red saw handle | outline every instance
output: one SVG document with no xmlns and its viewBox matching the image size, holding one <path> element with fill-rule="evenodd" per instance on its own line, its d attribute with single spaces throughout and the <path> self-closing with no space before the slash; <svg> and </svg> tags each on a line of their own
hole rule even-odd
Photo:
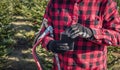
<svg viewBox="0 0 120 70">
<path fill-rule="evenodd" d="M 36 48 L 40 43 L 42 39 L 39 39 L 35 44 L 32 49 L 32 55 L 38 68 L 38 70 L 42 70 L 42 68 L 37 57 L 36 52 Z"/>
</svg>

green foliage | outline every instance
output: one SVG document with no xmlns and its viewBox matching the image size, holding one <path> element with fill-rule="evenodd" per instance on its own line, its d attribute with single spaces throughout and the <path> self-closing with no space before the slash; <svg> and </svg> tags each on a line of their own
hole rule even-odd
<svg viewBox="0 0 120 70">
<path fill-rule="evenodd" d="M 120 13 L 120 0 L 116 0 L 119 11 Z"/>
<path fill-rule="evenodd" d="M 41 22 L 41 20 L 43 16 L 47 2 L 49 1 L 46 0 L 13 0 L 14 2 L 14 8 L 16 12 L 15 14 L 20 14 L 28 18 L 28 19 L 32 19 L 30 20 L 37 22 Z M 17 4 L 16 5 L 16 3 L 17 3 Z"/>
<path fill-rule="evenodd" d="M 42 22 L 44 11 L 45 13 L 45 9 L 48 2 L 48 0 L 11 0 L 13 8 L 14 8 L 13 11 L 14 15 L 22 15 L 24 18 L 29 20 L 33 22 L 34 25 L 33 28 L 36 32 L 40 27 L 41 24 L 40 23 Z"/>
<path fill-rule="evenodd" d="M 13 31 L 15 31 L 11 29 L 12 24 L 11 26 L 10 22 L 14 19 L 11 18 L 13 13 L 12 12 L 12 8 L 13 10 L 11 2 L 9 1 L 11 0 L 1 0 L 0 3 L 0 35 L 1 33 L 0 38 L 0 52 L 1 50 L 0 55 L 1 56 L 8 54 L 9 50 L 7 53 L 6 49 L 7 51 L 8 49 L 7 50 L 6 47 L 11 45 L 12 46 L 14 42 L 15 41 L 11 38 L 14 38 L 12 37 L 14 33 Z"/>
<path fill-rule="evenodd" d="M 108 47 L 108 59 L 107 63 L 108 67 L 108 70 L 116 70 L 117 69 L 118 70 L 119 66 L 120 68 L 119 64 L 120 60 L 120 56 L 117 54 L 120 54 L 120 47 L 115 47 L 112 46 Z"/>
<path fill-rule="evenodd" d="M 0 23 L 3 24 L 8 24 L 11 20 L 12 9 L 9 1 L 5 0 L 1 0 L 0 5 Z"/>
<path fill-rule="evenodd" d="M 120 1 L 118 0 L 116 0 L 118 6 L 120 7 Z"/>
</svg>

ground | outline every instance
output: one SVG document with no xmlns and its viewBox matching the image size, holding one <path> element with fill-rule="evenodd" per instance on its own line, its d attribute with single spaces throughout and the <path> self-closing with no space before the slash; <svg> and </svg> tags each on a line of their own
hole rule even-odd
<svg viewBox="0 0 120 70">
<path fill-rule="evenodd" d="M 37 67 L 33 58 L 32 53 L 32 46 L 31 42 L 33 42 L 33 39 L 30 38 L 35 38 L 31 36 L 35 36 L 35 31 L 32 30 L 33 23 L 27 20 L 24 20 L 24 18 L 20 16 L 17 16 L 16 19 L 16 21 L 12 22 L 13 27 L 15 31 L 15 39 L 17 44 L 14 47 L 8 56 L 4 57 L 4 59 L 3 63 L 0 63 L 0 70 L 37 70 Z M 51 64 L 52 60 L 51 61 L 52 56 L 50 53 L 49 55 L 51 55 L 51 56 L 47 57 L 49 56 L 45 54 L 49 53 L 45 51 L 47 50 L 40 48 L 40 45 L 39 48 L 37 50 L 39 54 L 39 57 L 41 57 L 40 60 L 41 58 L 41 63 L 44 64 L 44 68 L 47 68 L 44 70 L 49 70 L 51 68 Z M 50 64 L 47 64 L 48 63 Z"/>
</svg>

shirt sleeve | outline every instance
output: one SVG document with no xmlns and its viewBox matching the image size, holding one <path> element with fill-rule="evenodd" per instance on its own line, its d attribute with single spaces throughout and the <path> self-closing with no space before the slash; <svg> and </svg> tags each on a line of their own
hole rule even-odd
<svg viewBox="0 0 120 70">
<path fill-rule="evenodd" d="M 94 42 L 104 45 L 111 46 L 120 46 L 120 18 L 116 3 L 115 1 L 111 0 L 107 0 L 106 7 L 104 10 L 103 17 L 103 28 L 98 29 L 94 28 L 91 28 L 94 34 L 95 39 Z"/>
<path fill-rule="evenodd" d="M 42 24 L 44 23 L 44 19 L 48 20 L 47 21 L 48 26 L 50 26 L 52 22 L 51 15 L 51 0 L 50 0 L 46 8 L 43 21 Z M 52 38 L 49 33 L 42 39 L 42 40 L 41 44 L 43 48 L 47 49 L 47 44 L 48 46 L 49 41 L 53 40 L 53 36 Z M 41 29 L 42 30 L 38 32 L 41 34 L 46 30 L 44 29 L 46 29 L 44 25 L 43 26 Z"/>
</svg>

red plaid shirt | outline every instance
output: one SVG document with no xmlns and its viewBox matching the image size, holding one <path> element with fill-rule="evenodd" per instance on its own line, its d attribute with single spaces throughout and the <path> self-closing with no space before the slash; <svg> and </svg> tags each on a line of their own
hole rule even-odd
<svg viewBox="0 0 120 70">
<path fill-rule="evenodd" d="M 55 40 L 59 40 L 60 36 L 61 31 L 62 32 L 68 27 L 73 24 L 78 23 L 79 23 L 89 28 L 93 31 L 95 39 L 94 40 L 84 39 L 79 37 L 75 42 L 75 47 L 74 51 L 70 51 L 66 52 L 63 54 L 59 54 L 59 57 L 61 70 L 107 70 L 107 62 L 106 64 L 107 56 L 107 46 L 111 45 L 112 46 L 120 46 L 120 19 L 117 8 L 116 3 L 114 0 L 50 0 L 50 1 L 46 9 L 46 14 L 45 12 L 44 18 L 48 19 L 48 24 L 52 26 L 53 26 L 54 30 L 53 29 L 54 37 L 55 38 L 50 37 L 49 35 L 45 37 L 42 43 L 42 45 L 45 49 L 49 41 L 54 39 Z M 58 70 L 56 62 L 54 60 L 54 65 L 53 70 Z M 43 27 L 43 29 L 42 32 L 44 29 Z"/>
</svg>

